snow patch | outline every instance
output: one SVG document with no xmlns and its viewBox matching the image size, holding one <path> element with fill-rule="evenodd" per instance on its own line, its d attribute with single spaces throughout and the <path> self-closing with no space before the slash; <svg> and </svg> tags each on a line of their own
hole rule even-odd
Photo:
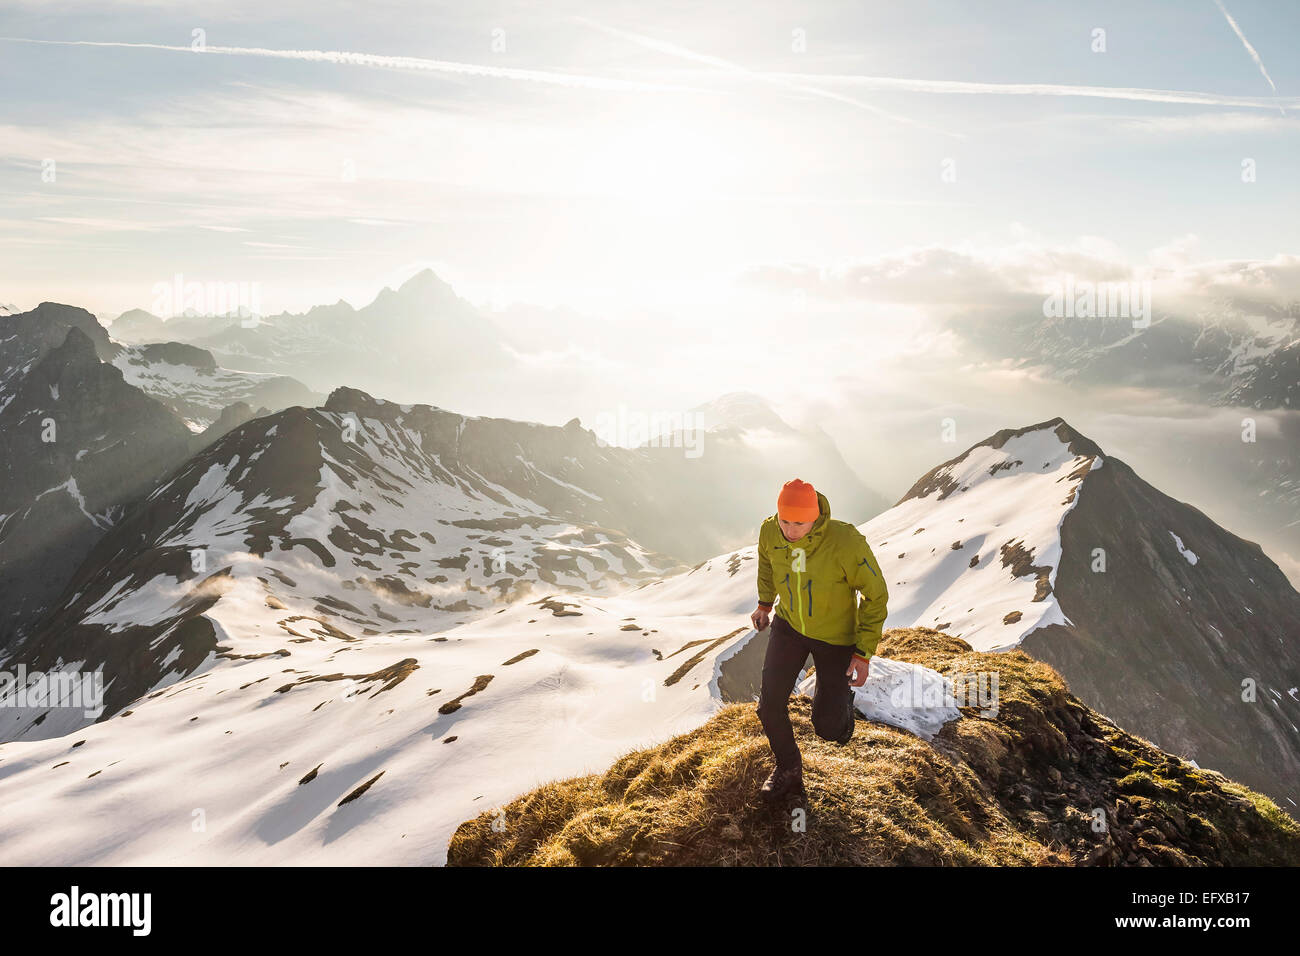
<svg viewBox="0 0 1300 956">
<path fill-rule="evenodd" d="M 1070 623 L 1059 607 L 1053 591 L 1037 602 L 1038 580 L 1036 573 L 1015 577 L 1003 561 L 1003 547 L 1014 542 L 1033 552 L 1032 566 L 1047 568 L 1047 583 L 1054 588 L 1061 555 L 1060 530 L 1068 512 L 1079 502 L 1086 475 L 1071 479 L 1089 459 L 1073 454 L 1052 428 L 1041 428 L 1010 438 L 1001 448 L 979 445 L 947 469 L 946 480 L 954 490 L 940 501 L 939 491 L 907 500 L 859 526 L 878 559 L 889 587 L 889 613 L 884 628 L 930 626 L 964 639 L 977 651 L 1002 651 L 1018 646 L 1028 634 L 1041 627 Z"/>
<path fill-rule="evenodd" d="M 1185 548 L 1183 543 L 1179 536 L 1171 531 L 1169 531 L 1180 553 L 1185 557 L 1189 564 L 1195 565 L 1198 560 L 1198 556 L 1189 549 Z"/>
<path fill-rule="evenodd" d="M 868 678 L 863 685 L 852 689 L 855 708 L 866 717 L 913 733 L 925 740 L 932 740 L 944 724 L 962 716 L 956 705 L 953 681 L 938 672 L 917 664 L 873 656 L 870 661 Z M 815 672 L 798 684 L 800 693 L 810 696 L 815 692 L 817 676 Z"/>
</svg>

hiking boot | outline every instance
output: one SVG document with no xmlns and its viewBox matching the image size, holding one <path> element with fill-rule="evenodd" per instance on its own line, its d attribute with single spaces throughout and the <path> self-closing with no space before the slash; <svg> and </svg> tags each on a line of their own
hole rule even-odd
<svg viewBox="0 0 1300 956">
<path fill-rule="evenodd" d="M 789 794 L 803 791 L 802 766 L 787 768 L 776 767 L 762 785 L 760 789 L 760 795 L 764 800 L 772 801 Z"/>
</svg>

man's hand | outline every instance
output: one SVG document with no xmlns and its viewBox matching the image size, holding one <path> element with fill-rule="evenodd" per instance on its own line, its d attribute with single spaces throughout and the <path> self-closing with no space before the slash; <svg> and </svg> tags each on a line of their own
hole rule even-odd
<svg viewBox="0 0 1300 956">
<path fill-rule="evenodd" d="M 770 608 L 760 605 L 751 616 L 751 621 L 755 629 L 760 631 L 766 629 L 770 622 Z"/>
<path fill-rule="evenodd" d="M 850 677 L 850 686 L 856 687 L 862 686 L 868 678 L 869 670 L 869 659 L 854 653 L 848 669 L 845 674 Z"/>
</svg>

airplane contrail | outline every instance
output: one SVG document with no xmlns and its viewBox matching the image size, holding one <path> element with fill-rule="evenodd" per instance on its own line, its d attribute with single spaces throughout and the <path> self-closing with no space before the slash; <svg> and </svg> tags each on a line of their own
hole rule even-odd
<svg viewBox="0 0 1300 956">
<path fill-rule="evenodd" d="M 815 82 L 822 85 L 850 86 L 867 89 L 938 94 L 979 94 L 1072 96 L 1175 103 L 1230 106 L 1260 109 L 1272 109 L 1281 107 L 1300 107 L 1300 97 L 1249 97 L 1192 91 L 1034 83 L 998 83 L 901 78 L 846 74 L 765 73 L 761 75 L 801 82 Z"/>
<path fill-rule="evenodd" d="M 844 103 L 876 114 L 897 122 L 964 139 L 964 134 L 955 133 L 933 127 L 906 116 L 892 113 L 871 104 L 813 86 L 801 81 L 791 81 L 779 75 L 754 71 L 722 58 L 697 52 L 681 46 L 638 34 L 614 28 L 583 17 L 574 16 L 575 21 L 607 34 L 625 39 L 654 51 L 704 64 L 719 70 L 774 84 L 792 92 L 803 93 Z"/>
<path fill-rule="evenodd" d="M 158 50 L 174 52 L 261 57 L 354 65 L 385 69 L 432 72 L 489 77 L 599 90 L 649 92 L 711 92 L 703 89 L 562 72 L 533 70 L 404 56 L 394 56 L 354 52 L 311 50 L 295 50 L 218 46 L 209 45 L 197 50 L 189 46 L 111 41 L 54 40 L 13 37 L 0 37 L 0 41 L 69 46 L 80 46 Z"/>
<path fill-rule="evenodd" d="M 1300 98 L 1288 99 L 1234 96 L 1193 91 L 1035 83 L 998 83 L 963 81 L 945 81 L 861 75 L 817 74 L 750 70 L 718 57 L 699 53 L 664 41 L 617 29 L 580 17 L 574 17 L 579 22 L 651 49 L 755 80 L 780 83 L 790 89 L 835 99 L 841 98 L 825 86 L 849 86 L 869 90 L 939 94 L 965 94 L 1071 96 L 1138 101 L 1243 107 L 1255 109 L 1280 109 L 1285 106 L 1300 107 Z M 924 125 L 850 98 L 851 103 L 901 122 Z M 1254 50 L 1246 44 L 1263 70 L 1263 66 Z"/>
<path fill-rule="evenodd" d="M 1235 20 L 1226 9 L 1221 0 L 1214 1 L 1231 27 L 1243 44 L 1272 90 L 1276 93 L 1277 89 L 1267 71 L 1262 59 L 1253 46 L 1245 36 Z"/>
<path fill-rule="evenodd" d="M 1032 83 L 998 83 L 887 77 L 851 74 L 815 74 L 748 70 L 726 61 L 645 38 L 638 39 L 748 79 L 783 84 L 788 90 L 816 84 L 806 92 L 835 98 L 824 86 L 848 86 L 872 90 L 942 94 L 966 94 L 1072 96 L 1189 104 L 1228 106 L 1256 109 L 1300 108 L 1300 97 L 1249 97 L 1190 91 Z M 510 79 L 580 88 L 623 91 L 719 92 L 707 88 L 611 78 L 582 74 L 533 70 L 403 56 L 394 56 L 353 52 L 208 46 L 202 52 L 223 55 L 262 57 Z M 112 41 L 55 40 L 0 36 L 0 42 L 158 50 L 196 54 L 190 46 Z M 845 102 L 883 114 L 901 122 L 922 125 L 907 117 L 895 116 L 868 104 L 845 98 Z"/>
</svg>

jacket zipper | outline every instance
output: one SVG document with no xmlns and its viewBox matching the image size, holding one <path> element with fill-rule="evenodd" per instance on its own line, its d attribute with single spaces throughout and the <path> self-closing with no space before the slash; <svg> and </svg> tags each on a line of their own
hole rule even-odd
<svg viewBox="0 0 1300 956">
<path fill-rule="evenodd" d="M 799 620 L 799 629 L 801 633 L 806 633 L 806 623 L 803 610 L 803 606 L 801 590 L 801 572 L 795 570 L 796 584 L 795 592 L 796 596 L 795 602 L 796 606 L 796 610 Z"/>
<path fill-rule="evenodd" d="M 799 618 L 800 624 L 799 629 L 801 633 L 806 633 L 806 624 L 804 620 L 802 605 L 802 597 L 801 576 L 800 572 L 796 571 L 796 586 L 795 590 L 796 596 L 796 608 Z"/>
</svg>

